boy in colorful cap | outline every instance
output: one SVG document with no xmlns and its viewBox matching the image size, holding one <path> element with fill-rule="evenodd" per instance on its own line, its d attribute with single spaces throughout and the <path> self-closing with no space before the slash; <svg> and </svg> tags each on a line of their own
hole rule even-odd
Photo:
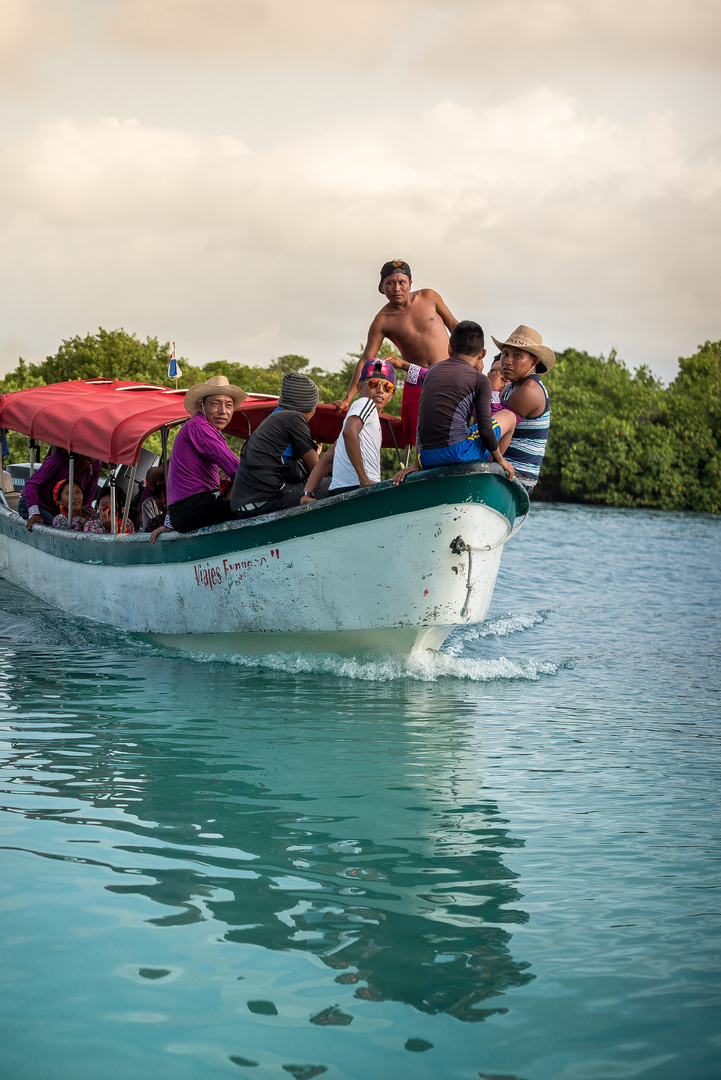
<svg viewBox="0 0 721 1080">
<path fill-rule="evenodd" d="M 438 293 L 431 289 L 410 291 L 412 281 L 411 270 L 407 262 L 399 259 L 385 263 L 381 269 L 379 288 L 388 301 L 371 323 L 362 356 L 356 367 L 345 397 L 333 403 L 339 411 L 346 411 L 355 395 L 364 365 L 377 356 L 384 338 L 388 338 L 398 349 L 402 358 L 399 367 L 429 368 L 448 357 L 448 334 L 457 322 Z M 405 380 L 401 410 L 404 437 L 407 445 L 415 444 L 420 387 Z"/>
<path fill-rule="evenodd" d="M 345 418 L 340 436 L 335 443 L 322 457 L 308 478 L 302 503 L 309 503 L 315 498 L 321 498 L 377 483 L 381 481 L 380 458 L 382 439 L 379 414 L 395 393 L 395 369 L 386 359 L 374 358 L 364 364 L 360 373 L 359 398 L 352 403 Z M 319 490 L 320 481 L 332 471 L 330 487 Z"/>
</svg>

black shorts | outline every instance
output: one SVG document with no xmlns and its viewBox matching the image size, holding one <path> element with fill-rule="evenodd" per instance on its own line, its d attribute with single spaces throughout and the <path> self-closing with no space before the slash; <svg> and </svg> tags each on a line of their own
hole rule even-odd
<svg viewBox="0 0 721 1080">
<path fill-rule="evenodd" d="M 169 505 L 168 512 L 173 529 L 184 533 L 234 519 L 229 500 L 221 497 L 219 491 L 205 491 L 187 497 Z"/>
</svg>

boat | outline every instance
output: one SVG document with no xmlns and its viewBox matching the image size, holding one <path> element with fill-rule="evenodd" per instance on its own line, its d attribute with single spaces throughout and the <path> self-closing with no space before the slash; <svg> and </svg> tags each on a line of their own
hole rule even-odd
<svg viewBox="0 0 721 1080">
<path fill-rule="evenodd" d="M 302 651 L 352 653 L 381 649 L 403 654 L 439 647 L 454 627 L 482 621 L 490 604 L 504 545 L 524 522 L 530 504 L 524 488 L 495 464 L 471 463 L 413 473 L 398 487 L 390 480 L 292 509 L 181 534 L 164 533 L 152 544 L 148 533 L 84 534 L 37 524 L 29 532 L 24 519 L 8 506 L 0 506 L 0 576 L 64 611 L 193 652 L 259 654 Z M 96 379 L 55 384 L 13 392 L 0 396 L 0 436 L 8 430 L 30 437 L 30 469 L 37 440 L 123 468 L 129 491 L 154 457 L 142 446 L 151 435 L 161 433 L 163 463 L 167 469 L 169 433 L 188 419 L 183 407 L 184 391 L 138 383 Z M 235 413 L 224 433 L 246 437 L 277 407 L 277 397 L 252 394 Z M 311 423 L 314 438 L 327 443 L 338 437 L 343 417 L 330 405 L 320 405 Z M 382 414 L 383 444 L 400 452 L 405 448 L 399 419 Z"/>
</svg>

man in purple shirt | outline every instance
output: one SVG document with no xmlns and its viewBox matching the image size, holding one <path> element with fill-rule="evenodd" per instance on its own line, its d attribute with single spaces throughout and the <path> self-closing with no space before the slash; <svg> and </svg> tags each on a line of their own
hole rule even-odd
<svg viewBox="0 0 721 1080">
<path fill-rule="evenodd" d="M 18 504 L 18 512 L 27 519 L 27 528 L 31 531 L 35 524 L 51 524 L 57 512 L 57 507 L 53 499 L 53 489 L 58 482 L 69 479 L 69 454 L 65 449 L 57 448 L 47 455 L 41 466 L 25 483 L 22 496 Z M 83 491 L 83 505 L 90 505 L 95 495 L 102 462 L 77 454 L 75 458 L 74 481 Z"/>
<path fill-rule="evenodd" d="M 232 481 L 238 466 L 238 458 L 230 451 L 221 434 L 230 421 L 234 410 L 246 399 L 247 394 L 238 387 L 230 384 L 225 376 L 214 376 L 204 383 L 193 386 L 185 395 L 184 406 L 192 417 L 181 429 L 175 440 L 169 467 L 167 495 L 170 524 L 175 531 L 186 532 L 234 519 L 229 500 L 220 496 L 219 467 Z M 153 542 L 158 531 L 152 534 Z"/>
<path fill-rule="evenodd" d="M 182 533 L 234 519 L 229 500 L 221 498 L 219 468 L 232 479 L 237 468 L 237 459 L 220 433 L 230 422 L 234 409 L 242 405 L 248 395 L 239 387 L 233 387 L 224 374 L 215 376 L 190 388 L 183 401 L 190 418 L 177 434 L 167 476 L 167 516 L 164 524 L 150 533 L 150 540 L 153 544 L 161 532 L 167 532 L 171 527 Z"/>
</svg>

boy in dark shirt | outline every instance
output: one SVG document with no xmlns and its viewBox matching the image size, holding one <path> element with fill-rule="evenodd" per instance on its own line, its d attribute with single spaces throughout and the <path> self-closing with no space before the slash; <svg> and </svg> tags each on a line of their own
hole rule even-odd
<svg viewBox="0 0 721 1080">
<path fill-rule="evenodd" d="M 247 518 L 300 505 L 304 487 L 304 483 L 288 483 L 286 479 L 288 468 L 287 456 L 289 447 L 293 459 L 301 461 L 309 474 L 318 461 L 317 446 L 311 435 L 308 422 L 315 412 L 319 398 L 318 388 L 312 380 L 299 372 L 290 372 L 283 377 L 277 410 L 265 419 L 245 443 L 235 477 L 230 500 L 232 510 L 238 518 Z"/>
<path fill-rule="evenodd" d="M 461 462 L 495 460 L 512 479 L 515 470 L 503 457 L 498 446 L 499 439 L 513 429 L 513 416 L 491 419 L 491 384 L 482 371 L 485 352 L 483 331 L 479 324 L 466 320 L 455 325 L 449 340 L 449 359 L 425 372 L 420 400 L 417 441 L 420 463 L 397 473 L 393 482 L 400 483 L 409 472 Z"/>
</svg>

